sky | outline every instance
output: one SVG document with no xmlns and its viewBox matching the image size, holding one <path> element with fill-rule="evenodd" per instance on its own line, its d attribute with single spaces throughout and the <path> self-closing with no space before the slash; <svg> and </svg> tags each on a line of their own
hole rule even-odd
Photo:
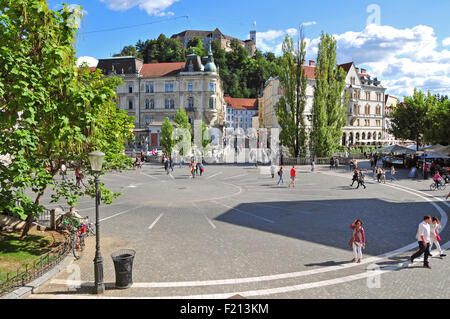
<svg viewBox="0 0 450 319">
<path fill-rule="evenodd" d="M 69 5 L 81 5 L 84 14 L 82 19 L 77 42 L 77 57 L 95 67 L 98 59 L 105 58 L 121 51 L 124 46 L 136 44 L 138 40 L 155 39 L 163 32 L 167 37 L 185 30 L 213 30 L 218 27 L 224 34 L 244 40 L 249 38 L 249 30 L 257 30 L 257 47 L 261 52 L 272 51 L 277 55 L 281 55 L 281 45 L 286 34 L 297 40 L 301 24 L 307 41 L 307 60 L 316 60 L 318 45 L 322 31 L 334 36 L 338 44 L 337 57 L 339 64 L 354 61 L 357 67 L 366 68 L 371 75 L 381 80 L 388 93 L 400 97 L 413 94 L 414 88 L 450 96 L 450 18 L 450 0 L 407 0 L 387 1 L 343 0 L 339 1 L 329 0 L 306 1 L 300 0 L 229 0 L 225 1 L 183 0 L 70 0 Z M 47 0 L 52 10 L 62 9 L 62 0 Z"/>
</svg>

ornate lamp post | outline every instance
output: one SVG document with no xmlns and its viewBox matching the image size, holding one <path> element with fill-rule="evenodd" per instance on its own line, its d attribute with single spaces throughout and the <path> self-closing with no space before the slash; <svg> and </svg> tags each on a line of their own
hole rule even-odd
<svg viewBox="0 0 450 319">
<path fill-rule="evenodd" d="M 99 207 L 101 196 L 99 189 L 99 175 L 102 170 L 103 162 L 105 154 L 98 151 L 94 151 L 88 155 L 91 166 L 92 171 L 95 177 L 96 199 L 96 252 L 94 262 L 95 281 L 94 290 L 94 294 L 103 294 L 105 289 L 103 275 L 103 259 L 100 252 L 100 230 L 99 211 Z"/>
</svg>

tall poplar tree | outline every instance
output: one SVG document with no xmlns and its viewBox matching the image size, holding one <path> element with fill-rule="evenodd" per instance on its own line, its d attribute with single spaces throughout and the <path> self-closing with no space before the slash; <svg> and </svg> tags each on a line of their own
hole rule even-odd
<svg viewBox="0 0 450 319">
<path fill-rule="evenodd" d="M 346 72 L 336 64 L 336 54 L 337 44 L 335 39 L 330 35 L 322 33 L 321 40 L 319 45 L 316 70 L 316 84 L 314 94 L 314 103 L 312 112 L 313 118 L 310 147 L 312 156 L 319 157 L 327 157 L 332 156 L 340 144 L 342 137 L 342 129 L 346 124 L 346 119 L 345 115 L 346 109 L 345 103 L 347 98 L 343 93 L 345 85 Z"/>
<path fill-rule="evenodd" d="M 305 49 L 306 45 L 302 30 L 300 30 L 300 38 L 298 42 L 297 52 L 294 47 L 293 40 L 287 35 L 282 47 L 284 56 L 280 59 L 282 68 L 280 75 L 280 85 L 283 91 L 283 95 L 275 106 L 276 114 L 281 129 L 280 136 L 280 140 L 283 145 L 289 148 L 290 152 L 293 157 L 305 156 L 307 151 L 306 143 L 307 135 L 305 127 L 304 112 L 307 101 L 306 91 L 308 82 L 302 63 L 305 59 L 306 54 Z"/>
</svg>

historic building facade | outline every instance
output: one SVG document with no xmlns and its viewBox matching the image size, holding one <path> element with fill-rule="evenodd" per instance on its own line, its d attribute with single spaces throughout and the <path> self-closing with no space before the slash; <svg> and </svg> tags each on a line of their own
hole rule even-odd
<svg viewBox="0 0 450 319">
<path fill-rule="evenodd" d="M 208 58 L 204 66 L 199 56 L 195 55 L 189 55 L 184 63 L 163 63 L 143 64 L 141 60 L 133 57 L 125 57 L 104 59 L 99 61 L 98 68 L 102 69 L 104 74 L 108 76 L 120 76 L 125 82 L 118 89 L 118 108 L 126 110 L 129 115 L 135 117 L 135 129 L 136 141 L 132 148 L 146 150 L 160 147 L 160 136 L 162 123 L 167 117 L 173 123 L 177 110 L 181 108 L 185 109 L 192 124 L 197 120 L 204 120 L 208 127 L 222 129 L 224 125 L 224 110 L 223 87 L 210 49 Z"/>
<path fill-rule="evenodd" d="M 231 40 L 236 38 L 225 35 L 217 28 L 213 31 L 187 30 L 177 34 L 171 36 L 172 39 L 177 39 L 181 41 L 186 49 L 189 41 L 193 38 L 197 37 L 201 39 L 206 49 L 210 41 L 219 41 L 221 45 L 221 48 L 228 52 L 232 51 L 231 44 Z M 250 39 L 246 40 L 241 40 L 237 39 L 242 46 L 249 52 L 250 56 L 253 56 L 256 51 L 256 31 L 250 31 Z"/>
<path fill-rule="evenodd" d="M 246 133 L 248 129 L 253 127 L 253 117 L 258 116 L 258 99 L 234 98 L 229 96 L 225 96 L 224 100 L 225 100 L 226 109 L 225 114 L 226 114 L 225 125 L 226 128 L 231 128 L 235 129 L 242 128 Z"/>
<path fill-rule="evenodd" d="M 356 68 L 353 62 L 340 65 L 347 73 L 346 80 L 346 87 L 345 92 L 349 98 L 346 113 L 347 123 L 343 130 L 342 145 L 346 146 L 365 145 L 373 145 L 385 142 L 386 125 L 385 120 L 385 88 L 381 86 L 381 82 L 376 79 L 372 79 L 367 73 L 365 69 Z M 271 78 L 266 82 L 263 95 L 263 127 L 268 129 L 275 128 L 279 128 L 274 107 L 281 97 L 283 93 L 280 84 L 279 78 Z M 304 63 L 303 67 L 308 80 L 307 95 L 307 104 L 304 113 L 307 131 L 311 131 L 315 80 L 315 69 L 316 65 L 314 61 L 309 61 L 309 66 Z"/>
</svg>

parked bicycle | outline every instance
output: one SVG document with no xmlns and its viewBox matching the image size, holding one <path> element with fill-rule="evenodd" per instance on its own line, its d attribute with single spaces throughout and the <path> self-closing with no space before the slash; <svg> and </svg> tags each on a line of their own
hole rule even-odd
<svg viewBox="0 0 450 319">
<path fill-rule="evenodd" d="M 82 258 L 85 246 L 85 238 L 87 234 L 89 223 L 84 223 L 79 219 L 73 216 L 63 215 L 61 222 L 61 227 L 69 231 L 69 246 L 71 249 L 75 259 L 78 260 Z"/>
<path fill-rule="evenodd" d="M 441 180 L 438 186 L 434 181 L 430 186 L 430 190 L 433 191 L 439 190 L 444 191 L 446 190 L 446 186 L 445 182 Z"/>
</svg>

